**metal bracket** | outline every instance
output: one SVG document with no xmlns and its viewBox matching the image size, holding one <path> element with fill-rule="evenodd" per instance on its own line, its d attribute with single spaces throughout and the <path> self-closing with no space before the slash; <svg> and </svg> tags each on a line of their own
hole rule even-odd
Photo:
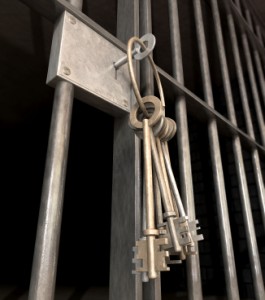
<svg viewBox="0 0 265 300">
<path fill-rule="evenodd" d="M 129 75 L 127 66 L 122 66 L 116 71 L 112 64 L 125 54 L 123 51 L 82 22 L 65 10 L 56 26 L 53 38 L 47 81 L 48 85 L 55 86 L 56 82 L 60 80 L 65 80 L 71 83 L 75 86 L 75 97 L 111 115 L 117 116 L 130 112 L 130 102 L 132 96 Z"/>
</svg>

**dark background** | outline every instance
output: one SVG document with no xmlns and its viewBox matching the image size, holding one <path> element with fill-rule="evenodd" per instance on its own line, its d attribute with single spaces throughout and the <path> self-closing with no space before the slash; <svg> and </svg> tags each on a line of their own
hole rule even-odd
<svg viewBox="0 0 265 300">
<path fill-rule="evenodd" d="M 53 27 L 52 22 L 42 17 L 19 1 L 1 0 L 0 17 L 0 135 L 1 139 L 0 154 L 0 171 L 1 177 L 0 200 L 0 286 L 14 286 L 7 299 L 18 299 L 28 288 L 29 284 L 47 146 L 53 98 L 53 89 L 45 85 Z M 107 287 L 109 278 L 112 168 L 113 118 L 75 99 L 73 111 L 60 249 L 58 268 L 58 286 L 71 286 L 75 288 L 73 299 L 80 299 L 84 291 L 94 286 Z M 206 125 L 189 115 L 189 124 L 192 166 L 197 217 L 200 221 L 205 240 L 200 245 L 201 272 L 204 295 L 225 295 L 225 287 L 217 216 Z M 246 298 L 253 298 L 253 287 L 249 263 L 233 155 L 230 140 L 220 136 L 223 163 L 227 189 L 227 194 L 241 297 Z M 186 1 L 180 9 L 184 69 L 186 86 L 199 96 L 203 97 L 191 1 Z M 157 41 L 154 57 L 157 64 L 171 74 L 170 46 L 167 21 L 168 17 L 167 6 L 161 0 L 153 2 L 153 28 Z M 207 2 L 203 7 L 211 66 L 216 108 L 223 116 L 227 114 L 220 78 L 220 73 L 213 36 L 213 29 L 209 6 Z M 116 1 L 102 1 L 85 1 L 84 12 L 113 34 L 116 35 Z M 265 252 L 264 237 L 249 150 L 245 149 L 244 155 L 252 206 L 263 270 L 265 266 Z M 181 266 L 173 266 L 171 272 L 162 275 L 162 288 L 164 294 L 186 291 L 185 263 Z M 241 129 L 246 130 L 239 98 L 237 82 L 234 78 L 234 65 L 230 64 L 238 122 Z M 179 183 L 176 138 L 170 142 L 170 149 L 176 177 Z M 169 101 L 167 105 L 167 115 L 174 117 L 174 104 Z M 228 54 L 230 49 L 228 37 L 226 40 Z M 254 115 L 253 103 L 251 102 L 252 114 Z M 260 134 L 257 129 L 257 140 Z M 96 215 L 100 209 L 101 215 Z M 224 30 L 226 25 L 223 19 Z"/>
</svg>

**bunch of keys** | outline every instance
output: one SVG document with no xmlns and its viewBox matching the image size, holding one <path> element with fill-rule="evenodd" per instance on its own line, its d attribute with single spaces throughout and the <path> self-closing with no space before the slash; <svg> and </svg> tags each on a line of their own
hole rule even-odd
<svg viewBox="0 0 265 300">
<path fill-rule="evenodd" d="M 134 249 L 134 257 L 135 269 L 134 273 L 141 272 L 145 274 L 145 281 L 159 277 L 161 271 L 170 271 L 168 265 L 174 263 L 180 263 L 185 260 L 187 255 L 195 254 L 195 243 L 203 239 L 203 236 L 196 233 L 199 228 L 197 219 L 191 222 L 185 212 L 182 202 L 172 170 L 167 142 L 175 135 L 177 128 L 175 121 L 169 118 L 165 117 L 164 98 L 162 86 L 160 82 L 159 76 L 152 58 L 148 56 L 149 62 L 151 63 L 158 86 L 161 100 L 153 95 L 141 98 L 136 82 L 133 71 L 131 55 L 131 47 L 134 42 L 139 43 L 144 50 L 145 46 L 138 38 L 134 37 L 128 41 L 128 60 L 129 70 L 135 95 L 138 103 L 133 106 L 130 113 L 130 119 L 129 124 L 137 136 L 143 140 L 144 179 L 143 184 L 144 196 L 143 194 L 145 212 L 143 223 L 145 227 L 143 231 L 143 235 L 136 243 Z M 170 257 L 174 255 L 179 257 L 179 260 L 171 260 Z"/>
</svg>

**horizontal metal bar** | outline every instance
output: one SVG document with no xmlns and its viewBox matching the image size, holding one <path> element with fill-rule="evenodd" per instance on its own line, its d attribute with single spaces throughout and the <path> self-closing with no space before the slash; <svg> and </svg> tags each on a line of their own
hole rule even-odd
<svg viewBox="0 0 265 300">
<path fill-rule="evenodd" d="M 198 119 L 205 122 L 211 118 L 216 118 L 218 127 L 223 135 L 230 136 L 239 135 L 240 138 L 243 144 L 252 149 L 258 148 L 257 149 L 261 155 L 265 155 L 265 149 L 252 138 L 230 122 L 227 118 L 224 117 L 193 93 L 162 69 L 158 67 L 158 71 L 163 81 L 164 87 L 169 87 L 164 89 L 169 93 L 167 94 L 173 98 L 180 93 L 184 93 L 187 97 L 186 100 L 188 112 Z M 111 34 L 83 13 L 78 10 L 65 0 L 56 0 L 56 14 L 54 11 L 54 17 L 66 10 L 110 42 L 123 51 L 126 52 L 126 48 L 125 44 Z M 262 55 L 261 55 L 265 62 L 265 51 L 257 37 L 251 32 L 247 23 L 242 17 L 234 4 L 231 0 L 226 1 L 219 1 L 219 4 L 228 3 L 231 10 L 235 16 L 237 21 L 242 25 L 247 34 L 251 36 L 250 40 L 255 42 L 256 47 Z"/>
<path fill-rule="evenodd" d="M 216 118 L 218 127 L 223 135 L 230 136 L 238 135 L 243 143 L 244 144 L 252 149 L 257 148 L 259 152 L 263 155 L 265 154 L 265 148 L 263 147 L 248 135 L 234 125 L 227 119 L 211 107 L 205 102 L 189 90 L 160 68 L 158 66 L 158 71 L 161 77 L 162 82 L 165 90 L 175 93 L 183 93 L 187 96 L 186 98 L 186 102 L 188 110 L 194 117 L 202 121 L 206 121 L 212 118 Z M 170 94 L 170 98 L 174 98 L 172 94 Z"/>
<path fill-rule="evenodd" d="M 222 134 L 230 136 L 239 135 L 241 142 L 252 149 L 257 148 L 259 152 L 263 155 L 265 155 L 265 148 L 263 147 L 248 135 L 231 123 L 228 119 L 224 117 L 215 110 L 209 106 L 206 102 L 201 99 L 193 93 L 171 76 L 165 72 L 165 71 L 158 67 L 158 71 L 162 79 L 165 86 L 170 87 L 163 89 L 167 91 L 173 100 L 176 94 L 183 93 L 188 96 L 186 99 L 188 112 L 192 114 L 195 117 L 201 120 L 206 122 L 210 118 L 216 118 L 219 129 Z M 76 9 L 65 0 L 56 0 L 57 13 L 65 9 L 109 41 L 125 52 L 126 52 L 126 46 L 119 40 L 88 17 L 84 14 Z M 265 55 L 264 50 L 261 45 L 258 39 L 250 32 L 257 42 L 257 48 L 262 48 L 263 55 Z M 247 27 L 248 26 L 244 19 L 240 16 L 241 19 L 245 22 Z M 228 4 L 233 1 L 228 0 Z M 236 9 L 235 5 L 232 3 L 233 7 Z"/>
<path fill-rule="evenodd" d="M 255 75 L 250 49 L 247 37 L 245 33 L 242 33 L 241 36 L 242 39 L 243 51 L 245 55 L 245 59 L 247 67 L 247 71 L 250 83 L 252 95 L 252 98 L 256 112 L 257 121 L 259 130 L 260 130 L 260 134 L 263 146 L 265 145 L 264 120 L 260 102 L 260 99 Z"/>
<path fill-rule="evenodd" d="M 218 219 L 219 225 L 220 237 L 226 285 L 227 297 L 228 300 L 239 300 L 239 296 L 234 255 L 232 240 L 231 229 L 229 219 L 229 214 L 226 193 L 220 146 L 219 137 L 216 118 L 208 121 L 208 131 L 210 156 L 212 164 L 213 179 L 215 194 Z M 201 4 L 201 0 L 193 0 L 195 24 L 197 36 L 198 49 L 201 73 L 204 96 L 206 101 L 209 106 L 214 107 L 214 102 L 209 63 L 204 26 L 202 9 Z"/>
<path fill-rule="evenodd" d="M 65 11 L 56 23 L 56 29 L 54 33 L 51 50 L 51 55 L 47 78 L 47 83 L 52 86 L 62 79 L 74 84 L 75 88 L 75 97 L 80 100 L 105 112 L 112 115 L 117 116 L 130 112 L 130 105 L 129 101 L 131 97 L 130 86 L 131 85 L 127 66 L 121 67 L 118 71 L 114 69 L 113 62 L 123 56 L 124 52 L 119 49 L 95 31 L 68 12 Z M 78 47 L 73 46 L 78 44 Z"/>
<path fill-rule="evenodd" d="M 264 291 L 262 279 L 262 276 L 258 274 L 260 267 L 259 257 L 256 240 L 253 219 L 252 215 L 246 174 L 245 170 L 241 144 L 239 137 L 237 135 L 232 141 L 234 155 L 236 163 L 236 170 L 237 174 L 239 191 L 242 205 L 242 211 L 244 220 L 250 260 L 252 268 L 254 285 L 255 286 L 256 294 L 259 294 L 258 299 L 264 298 Z M 222 74 L 223 83 L 225 90 L 225 95 L 229 117 L 236 126 L 236 118 L 231 85 L 229 78 L 229 74 L 226 56 L 220 19 L 219 15 L 217 2 L 216 0 L 212 0 L 212 6 L 214 15 L 215 29 L 217 40 L 217 46 L 219 54 Z M 261 166 L 256 164 L 255 171 Z M 259 190 L 259 182 L 257 182 L 257 187 Z M 250 21 L 250 15 L 247 20 Z M 256 149 L 251 152 L 254 153 Z M 234 39 L 233 43 L 235 43 Z"/>
<path fill-rule="evenodd" d="M 174 99 L 176 99 L 175 110 L 176 121 L 178 125 L 177 135 L 178 147 L 178 154 L 180 172 L 181 190 L 181 196 L 190 220 L 196 220 L 192 175 L 189 138 L 186 102 L 184 95 L 180 95 Z M 181 0 L 168 0 L 170 36 L 171 40 L 172 64 L 173 75 L 180 83 L 184 85 L 184 73 L 182 60 L 180 28 L 179 11 L 179 7 L 181 4 Z M 187 256 L 186 271 L 187 269 L 187 283 L 189 299 L 203 300 L 202 290 L 198 243 L 195 243 L 196 255 L 191 255 Z"/>
<path fill-rule="evenodd" d="M 114 44 L 120 49 L 126 52 L 126 48 L 125 44 L 120 41 L 119 39 L 115 37 L 102 27 L 95 22 L 90 18 L 70 4 L 65 0 L 56 0 L 56 16 L 57 16 L 64 12 L 65 10 L 69 12 L 77 18 L 96 32 L 98 33 Z"/>
<path fill-rule="evenodd" d="M 39 1 L 31 0 L 19 0 L 26 5 L 46 18 L 52 21 L 55 21 L 59 13 L 60 14 L 65 9 L 72 13 L 74 12 L 72 11 L 77 11 L 68 1 L 64 0 L 37 0 Z M 229 0 L 227 1 L 219 1 L 222 3 L 226 3 L 231 7 L 232 11 L 238 22 L 240 22 L 242 26 L 247 27 L 249 27 L 245 20 L 244 19 L 240 14 L 236 6 L 232 1 L 233 0 Z M 262 20 L 257 13 L 255 8 L 251 0 L 246 0 L 252 12 L 258 20 L 259 25 L 263 25 L 262 26 L 263 29 L 265 26 L 264 22 Z M 257 39 L 253 33 L 252 34 L 256 41 L 257 43 Z M 95 25 L 97 25 L 96 22 Z M 94 23 L 92 20 L 91 21 Z"/>
<path fill-rule="evenodd" d="M 183 202 L 187 210 L 187 214 L 191 220 L 196 220 L 192 175 L 191 166 L 190 150 L 188 128 L 187 114 L 186 101 L 184 95 L 179 95 L 176 99 L 175 111 L 176 119 L 178 125 L 177 138 L 178 142 L 179 160 L 181 179 L 181 189 Z M 173 0 L 169 0 L 168 3 L 169 10 L 170 32 L 171 41 L 172 61 L 173 76 L 182 84 L 184 85 L 184 74 L 182 62 L 181 43 L 179 17 L 178 7 L 179 7 L 181 1 Z M 191 255 L 187 257 L 187 262 L 186 266 L 187 270 L 187 280 L 189 299 L 196 299 L 198 300 L 203 299 L 201 283 L 201 279 L 198 244 L 195 242 L 196 255 Z"/>
<path fill-rule="evenodd" d="M 37 0 L 39 1 L 31 0 L 19 0 L 30 8 L 42 15 L 44 17 L 54 22 L 56 21 L 59 16 L 65 11 L 69 12 L 96 32 L 100 34 L 108 40 L 114 44 L 120 49 L 126 52 L 126 47 L 124 43 L 123 43 L 117 38 L 112 35 L 106 30 L 91 19 L 79 10 L 72 5 L 66 0 Z"/>
</svg>

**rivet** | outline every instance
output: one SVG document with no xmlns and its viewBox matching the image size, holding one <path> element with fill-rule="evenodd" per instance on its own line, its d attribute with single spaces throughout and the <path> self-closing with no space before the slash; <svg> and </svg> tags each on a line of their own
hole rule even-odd
<svg viewBox="0 0 265 300">
<path fill-rule="evenodd" d="M 68 75 L 72 74 L 71 73 L 71 71 L 68 67 L 64 67 L 63 70 L 63 74 Z"/>
<path fill-rule="evenodd" d="M 70 23 L 74 25 L 75 23 L 76 25 L 76 20 L 73 16 L 69 16 L 69 19 Z"/>
</svg>

